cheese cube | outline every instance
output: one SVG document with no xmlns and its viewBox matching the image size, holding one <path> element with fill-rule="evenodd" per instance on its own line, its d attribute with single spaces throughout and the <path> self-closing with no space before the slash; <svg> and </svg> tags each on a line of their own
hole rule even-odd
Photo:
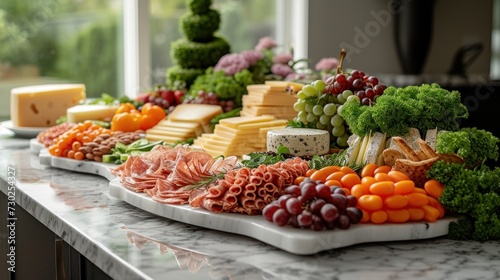
<svg viewBox="0 0 500 280">
<path fill-rule="evenodd" d="M 107 105 L 77 105 L 67 109 L 67 122 L 72 123 L 76 123 L 83 122 L 86 120 L 110 121 L 113 117 L 116 111 L 117 106 Z"/>
<path fill-rule="evenodd" d="M 85 86 L 82 84 L 49 84 L 45 85 L 40 85 L 21 87 L 15 88 L 11 90 L 11 118 L 13 126 L 22 127 L 48 127 L 56 125 L 56 120 L 67 113 L 67 109 L 78 104 L 81 101 L 85 99 Z"/>
</svg>

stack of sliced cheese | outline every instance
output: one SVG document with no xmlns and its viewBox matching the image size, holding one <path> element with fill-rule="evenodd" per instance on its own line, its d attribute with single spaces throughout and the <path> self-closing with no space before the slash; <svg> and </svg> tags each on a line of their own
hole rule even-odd
<svg viewBox="0 0 500 280">
<path fill-rule="evenodd" d="M 210 121 L 216 116 L 223 113 L 222 109 L 219 105 L 197 104 L 181 104 L 176 106 L 174 110 L 164 119 L 155 126 L 147 130 L 145 137 L 148 140 L 153 141 L 162 140 L 166 143 L 173 144 L 195 138 L 203 134 L 212 132 Z"/>
<path fill-rule="evenodd" d="M 294 103 L 298 100 L 296 93 L 302 89 L 303 84 L 283 81 L 266 81 L 265 84 L 256 84 L 247 86 L 248 94 L 243 96 L 242 99 L 243 108 L 239 115 L 244 116 L 253 116 L 272 115 L 279 119 L 291 120 L 296 117 L 297 113 L 293 108 Z"/>
<path fill-rule="evenodd" d="M 223 119 L 216 125 L 213 133 L 205 133 L 196 139 L 193 146 L 204 150 L 213 156 L 232 156 L 241 156 L 253 152 L 259 152 L 266 151 L 267 139 L 267 133 L 269 130 L 283 128 L 287 125 L 288 121 L 283 119 L 277 119 L 275 116 L 265 115 L 256 117 L 248 116 L 242 116 Z"/>
</svg>

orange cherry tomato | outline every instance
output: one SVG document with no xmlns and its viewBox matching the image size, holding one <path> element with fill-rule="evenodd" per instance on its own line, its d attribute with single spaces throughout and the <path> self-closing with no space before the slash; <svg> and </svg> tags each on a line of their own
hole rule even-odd
<svg viewBox="0 0 500 280">
<path fill-rule="evenodd" d="M 404 180 L 410 180 L 410 178 L 407 174 L 400 171 L 392 170 L 387 173 L 390 176 L 394 182 L 398 182 Z"/>
<path fill-rule="evenodd" d="M 381 173 L 387 173 L 392 170 L 392 167 L 387 165 L 383 165 L 381 166 L 380 166 L 374 170 L 374 174 Z"/>
<path fill-rule="evenodd" d="M 355 184 L 351 189 L 351 194 L 357 198 L 359 199 L 361 196 L 365 195 L 370 194 L 369 190 L 369 186 L 367 186 L 363 184 Z"/>
<path fill-rule="evenodd" d="M 132 114 L 125 112 L 117 114 L 116 113 L 113 117 L 111 124 L 111 130 L 114 131 L 132 132 L 140 129 L 140 121 L 138 116 L 140 115 L 136 114 Z"/>
<path fill-rule="evenodd" d="M 379 224 L 386 222 L 388 218 L 388 215 L 386 211 L 382 210 L 378 210 L 373 212 L 370 214 L 370 220 L 372 223 Z"/>
<path fill-rule="evenodd" d="M 428 195 L 436 199 L 437 199 L 441 196 L 444 189 L 444 185 L 438 181 L 434 179 L 429 179 L 431 180 L 426 181 L 424 185 L 424 189 L 425 189 Z"/>
<path fill-rule="evenodd" d="M 334 172 L 336 172 L 340 169 L 339 168 L 338 166 L 326 166 L 316 171 L 310 175 L 310 178 L 315 181 L 318 180 L 325 182 L 327 177 Z"/>
<path fill-rule="evenodd" d="M 387 216 L 388 216 L 387 221 L 393 223 L 403 223 L 408 221 L 409 219 L 410 221 L 411 216 L 410 212 L 406 209 L 398 209 L 396 210 L 386 210 Z"/>
<path fill-rule="evenodd" d="M 153 127 L 158 123 L 154 118 L 153 116 L 144 114 L 142 114 L 139 116 L 140 120 L 140 129 L 144 131 Z"/>
<path fill-rule="evenodd" d="M 390 177 L 387 173 L 381 172 L 377 173 L 375 173 L 374 177 L 376 181 L 380 182 L 383 181 L 393 181 L 392 177 Z"/>
<path fill-rule="evenodd" d="M 346 173 L 342 171 L 336 171 L 332 173 L 327 176 L 326 178 L 327 182 L 329 180 L 334 180 L 341 181 L 341 178 L 346 175 Z"/>
<path fill-rule="evenodd" d="M 115 114 L 117 114 L 125 112 L 129 112 L 133 109 L 136 110 L 136 107 L 131 103 L 123 103 L 121 104 L 120 104 L 115 112 Z"/>
<path fill-rule="evenodd" d="M 368 211 L 375 211 L 379 210 L 383 208 L 383 201 L 381 197 L 377 195 L 370 194 L 366 194 L 358 198 L 358 205 L 362 208 Z"/>
<path fill-rule="evenodd" d="M 348 166 L 343 166 L 340 168 L 340 172 L 341 171 L 347 174 L 351 173 L 355 173 L 355 171 L 351 168 Z"/>
<path fill-rule="evenodd" d="M 369 187 L 370 193 L 381 196 L 389 196 L 394 194 L 394 182 L 390 181 L 382 181 L 374 183 Z"/>
<path fill-rule="evenodd" d="M 340 180 L 340 181 L 345 188 L 350 189 L 355 185 L 361 183 L 361 179 L 357 173 L 347 173 L 347 174 L 343 176 Z"/>
<path fill-rule="evenodd" d="M 141 114 L 148 115 L 152 116 L 153 118 L 156 122 L 157 123 L 166 117 L 166 113 L 164 109 L 161 107 L 157 105 L 146 105 L 151 103 L 148 103 L 144 105 L 141 110 Z"/>
<path fill-rule="evenodd" d="M 378 167 L 378 165 L 374 163 L 368 163 L 362 168 L 361 173 L 361 177 L 374 176 L 374 172 Z"/>
<path fill-rule="evenodd" d="M 378 181 L 373 177 L 371 176 L 366 176 L 361 179 L 361 184 L 365 185 L 367 187 L 371 186 L 374 183 Z"/>
<path fill-rule="evenodd" d="M 403 181 L 399 181 L 394 184 L 395 188 L 394 193 L 403 195 L 410 194 L 414 192 L 415 192 L 415 185 L 414 181 L 410 180 L 401 180 Z"/>
</svg>

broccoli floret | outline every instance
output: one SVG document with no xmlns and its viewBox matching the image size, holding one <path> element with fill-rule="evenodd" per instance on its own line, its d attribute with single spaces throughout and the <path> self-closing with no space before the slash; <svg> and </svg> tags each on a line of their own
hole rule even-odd
<svg viewBox="0 0 500 280">
<path fill-rule="evenodd" d="M 495 137 L 491 132 L 475 128 L 466 127 L 461 129 L 458 131 L 446 131 L 439 134 L 437 138 L 436 147 L 436 151 L 443 154 L 456 154 L 464 159 L 465 165 L 469 168 L 473 168 L 479 165 L 488 159 L 497 160 L 499 155 L 498 146 L 499 138 Z"/>
<path fill-rule="evenodd" d="M 448 212 L 459 214 L 464 218 L 457 223 L 450 223 L 449 228 L 449 237 L 453 239 L 494 240 L 500 239 L 500 167 L 495 167 L 495 169 L 491 169 L 487 166 L 483 165 L 475 169 L 467 169 L 463 164 L 449 163 L 442 161 L 437 161 L 430 169 L 427 173 L 427 178 L 433 178 L 444 184 L 444 189 L 442 194 L 438 199 Z"/>
<path fill-rule="evenodd" d="M 495 212 L 491 205 L 485 202 L 485 203 L 477 205 L 475 209 L 473 214 L 476 219 L 474 223 L 474 227 L 472 233 L 472 239 L 481 241 L 490 240 L 495 240 L 500 239 L 500 220 L 497 212 Z"/>
<path fill-rule="evenodd" d="M 205 74 L 198 76 L 191 86 L 189 95 L 195 97 L 200 90 L 207 92 L 214 92 L 220 100 L 234 100 L 236 107 L 241 107 L 242 103 L 242 96 L 247 93 L 246 87 L 248 82 L 252 82 L 251 74 L 248 70 L 244 70 L 232 76 L 226 75 L 223 70 L 213 71 L 213 67 L 211 67 L 206 70 Z"/>
<path fill-rule="evenodd" d="M 409 86 L 402 88 L 388 87 L 372 106 L 353 105 L 348 102 L 344 104 L 341 115 L 345 120 L 351 131 L 361 136 L 365 135 L 371 131 L 377 131 L 385 133 L 388 137 L 407 134 L 410 127 L 416 128 L 420 131 L 425 132 L 429 129 L 437 128 L 441 130 L 456 131 L 459 127 L 457 120 L 459 118 L 468 118 L 468 112 L 465 106 L 461 103 L 459 92 L 455 91 L 451 92 L 441 88 L 438 84 L 424 84 L 420 86 Z M 360 107 L 367 107 L 366 111 L 361 111 Z"/>
</svg>

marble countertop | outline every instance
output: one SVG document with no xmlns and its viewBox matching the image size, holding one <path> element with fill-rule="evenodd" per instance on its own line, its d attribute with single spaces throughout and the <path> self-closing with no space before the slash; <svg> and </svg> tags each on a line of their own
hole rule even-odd
<svg viewBox="0 0 500 280">
<path fill-rule="evenodd" d="M 16 168 L 16 203 L 45 225 L 114 279 L 338 279 L 343 280 L 360 279 L 500 279 L 500 242 L 453 241 L 444 237 L 422 240 L 361 244 L 322 252 L 308 256 L 294 255 L 248 237 L 206 229 L 177 222 L 151 214 L 110 196 L 108 192 L 109 182 L 103 177 L 57 169 L 41 165 L 38 156 L 29 150 L 29 139 L 18 139 L 3 135 L 0 139 L 0 191 L 7 193 L 7 170 L 9 166 Z"/>
</svg>

